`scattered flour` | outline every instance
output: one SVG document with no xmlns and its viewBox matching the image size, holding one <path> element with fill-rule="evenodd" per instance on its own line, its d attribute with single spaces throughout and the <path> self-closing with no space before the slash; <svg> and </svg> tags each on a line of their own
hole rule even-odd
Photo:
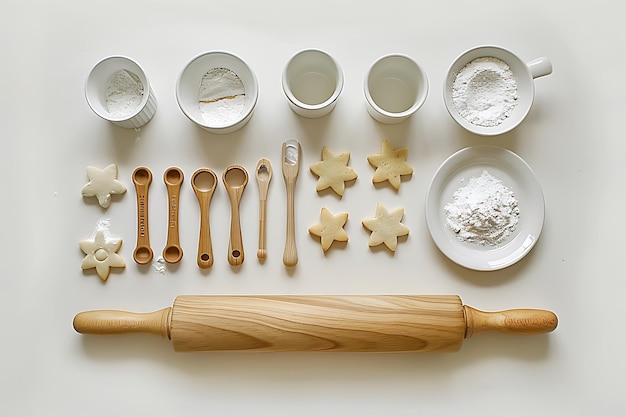
<svg viewBox="0 0 626 417">
<path fill-rule="evenodd" d="M 479 177 L 474 177 L 469 180 L 467 185 L 456 190 L 454 194 L 454 201 L 446 205 L 444 209 L 447 219 L 447 226 L 455 233 L 460 241 L 492 246 L 502 243 L 517 227 L 519 216 L 518 202 L 509 188 L 503 185 L 502 181 L 489 174 L 485 169 Z"/>
<path fill-rule="evenodd" d="M 461 116 L 473 124 L 484 127 L 492 127 L 497 126 L 507 119 L 518 104 L 517 82 L 510 68 L 505 62 L 493 57 L 476 58 L 462 68 L 456 76 L 452 86 L 452 98 L 454 106 Z"/>
<path fill-rule="evenodd" d="M 154 263 L 153 264 L 155 271 L 156 272 L 162 275 L 166 275 L 167 269 L 166 263 L 163 257 L 158 257 Z"/>
<path fill-rule="evenodd" d="M 114 116 L 121 116 L 133 113 L 143 100 L 144 87 L 141 81 L 137 75 L 127 70 L 119 70 L 113 74 L 107 86 L 106 106 L 109 113 Z"/>
<path fill-rule="evenodd" d="M 201 115 L 205 122 L 213 126 L 225 126 L 237 120 L 244 109 L 245 103 L 245 90 L 241 79 L 231 70 L 224 68 L 212 68 L 202 77 L 199 93 L 199 99 Z"/>
</svg>

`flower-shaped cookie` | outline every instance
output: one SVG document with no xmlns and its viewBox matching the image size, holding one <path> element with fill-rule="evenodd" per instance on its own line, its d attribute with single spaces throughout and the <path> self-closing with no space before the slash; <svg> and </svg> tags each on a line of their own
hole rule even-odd
<svg viewBox="0 0 626 417">
<path fill-rule="evenodd" d="M 370 247 L 377 246 L 384 243 L 387 248 L 395 252 L 398 242 L 398 237 L 408 235 L 409 231 L 408 227 L 401 223 L 404 213 L 404 208 L 397 208 L 391 211 L 387 210 L 384 205 L 378 203 L 376 209 L 376 213 L 375 217 L 369 218 L 362 220 L 362 225 L 372 232 L 368 243 Z"/>
<path fill-rule="evenodd" d="M 310 234 L 320 237 L 323 251 L 326 252 L 335 240 L 343 242 L 347 242 L 349 238 L 343 227 L 347 221 L 348 217 L 348 213 L 341 213 L 337 215 L 333 215 L 327 208 L 321 208 L 320 223 L 312 226 L 308 230 Z"/>
<path fill-rule="evenodd" d="M 121 194 L 126 191 L 126 187 L 117 179 L 118 175 L 118 169 L 116 164 L 111 164 L 101 170 L 92 166 L 87 166 L 87 175 L 90 181 L 83 187 L 81 192 L 83 196 L 88 197 L 96 196 L 98 200 L 99 205 L 104 208 L 108 208 L 111 202 L 111 194 Z"/>
<path fill-rule="evenodd" d="M 372 183 L 379 183 L 387 180 L 396 191 L 400 188 L 402 175 L 412 175 L 413 169 L 406 161 L 408 154 L 408 148 L 405 147 L 394 149 L 387 140 L 383 140 L 381 153 L 368 156 L 367 158 L 369 162 L 376 170 L 372 179 Z"/>
<path fill-rule="evenodd" d="M 319 191 L 329 188 L 342 197 L 345 189 L 345 182 L 353 180 L 357 178 L 357 174 L 352 168 L 347 166 L 350 156 L 350 152 L 344 152 L 334 155 L 325 145 L 322 150 L 322 160 L 311 165 L 310 168 L 311 172 L 319 177 L 316 186 L 316 190 Z"/>
<path fill-rule="evenodd" d="M 98 275 L 102 280 L 106 281 L 109 275 L 111 267 L 117 267 L 121 268 L 125 267 L 125 263 L 122 257 L 116 253 L 120 248 L 122 244 L 122 239 L 105 239 L 103 230 L 98 230 L 93 240 L 84 240 L 79 242 L 80 249 L 86 254 L 82 261 L 81 267 L 83 270 L 95 268 Z"/>
</svg>

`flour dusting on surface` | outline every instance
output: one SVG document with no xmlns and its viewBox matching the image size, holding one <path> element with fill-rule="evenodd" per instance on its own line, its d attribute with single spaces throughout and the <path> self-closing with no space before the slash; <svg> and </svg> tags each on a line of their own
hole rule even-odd
<svg viewBox="0 0 626 417">
<path fill-rule="evenodd" d="M 167 271 L 166 262 L 163 257 L 158 257 L 153 264 L 153 266 L 156 272 L 162 275 L 165 275 Z"/>
</svg>

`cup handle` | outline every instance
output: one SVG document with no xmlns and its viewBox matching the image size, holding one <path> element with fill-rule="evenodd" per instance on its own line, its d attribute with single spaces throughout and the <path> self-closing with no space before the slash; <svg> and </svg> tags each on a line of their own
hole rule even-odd
<svg viewBox="0 0 626 417">
<path fill-rule="evenodd" d="M 531 74 L 534 79 L 551 74 L 553 70 L 552 63 L 548 58 L 544 57 L 540 57 L 531 61 L 526 64 L 529 69 Z"/>
</svg>

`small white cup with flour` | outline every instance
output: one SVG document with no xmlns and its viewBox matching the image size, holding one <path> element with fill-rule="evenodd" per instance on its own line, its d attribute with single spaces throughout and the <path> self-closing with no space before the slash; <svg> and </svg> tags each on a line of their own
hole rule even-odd
<svg viewBox="0 0 626 417">
<path fill-rule="evenodd" d="M 534 100 L 534 79 L 552 74 L 552 63 L 547 57 L 541 57 L 527 63 L 508 50 L 497 46 L 479 46 L 470 49 L 458 56 L 449 67 L 444 84 L 444 103 L 451 117 L 462 127 L 468 131 L 482 136 L 493 136 L 506 133 L 518 126 L 528 114 Z"/>
<path fill-rule="evenodd" d="M 390 54 L 379 58 L 370 66 L 364 81 L 364 89 L 366 108 L 371 117 L 382 124 L 396 124 L 404 121 L 414 114 L 424 103 L 428 95 L 429 85 L 426 73 L 420 65 L 407 55 L 401 54 Z"/>
<path fill-rule="evenodd" d="M 242 128 L 251 118 L 257 102 L 259 90 L 257 78 L 249 66 L 239 57 L 229 52 L 223 51 L 210 51 L 196 56 L 187 64 L 178 77 L 176 85 L 176 98 L 179 106 L 183 113 L 193 122 L 210 133 L 219 134 L 229 134 Z"/>
<path fill-rule="evenodd" d="M 335 107 L 344 85 L 344 77 L 342 69 L 336 60 L 326 52 L 318 49 L 306 49 L 298 52 L 290 58 L 284 68 L 282 75 L 282 88 L 292 110 L 297 114 L 306 118 L 320 118 L 330 113 Z"/>
<path fill-rule="evenodd" d="M 85 93 L 88 104 L 95 113 L 102 118 L 118 126 L 125 128 L 140 128 L 151 120 L 157 109 L 156 97 L 144 70 L 136 61 L 124 56 L 110 56 L 97 63 L 91 71 L 87 79 L 85 87 Z"/>
</svg>

